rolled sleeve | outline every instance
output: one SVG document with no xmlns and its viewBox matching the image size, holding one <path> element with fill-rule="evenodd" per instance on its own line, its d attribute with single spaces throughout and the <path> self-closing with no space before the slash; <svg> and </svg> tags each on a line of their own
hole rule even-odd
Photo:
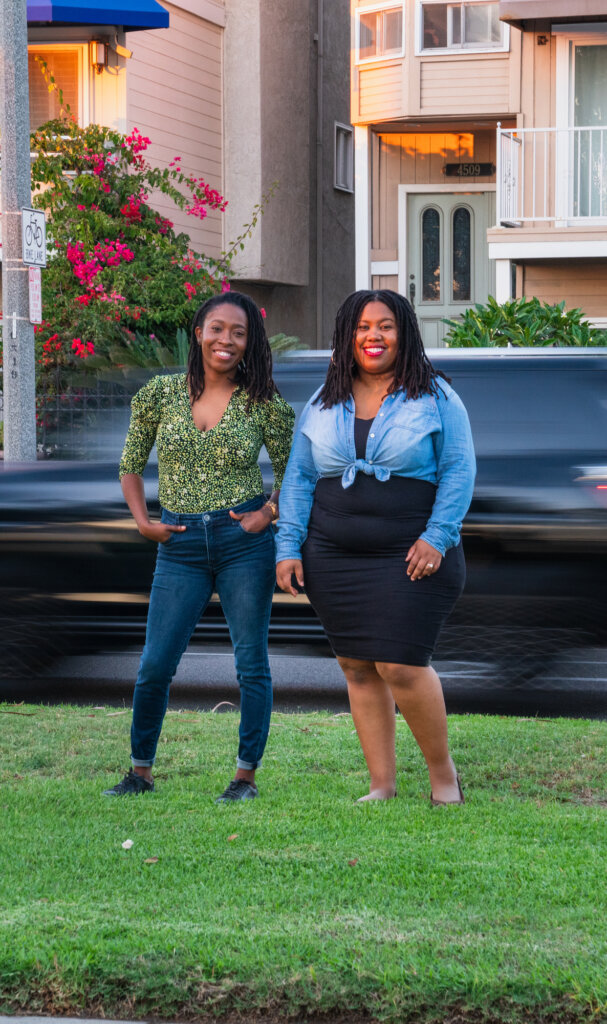
<svg viewBox="0 0 607 1024">
<path fill-rule="evenodd" d="M 462 523 L 472 499 L 476 469 L 472 434 L 466 409 L 456 393 L 451 391 L 448 397 L 442 397 L 438 404 L 442 422 L 442 431 L 433 436 L 437 463 L 437 492 L 430 519 L 421 538 L 430 544 L 443 555 L 449 549 L 456 546 L 459 542 Z"/>
<path fill-rule="evenodd" d="M 152 378 L 133 398 L 131 402 L 131 418 L 119 466 L 119 475 L 120 479 L 127 474 L 143 475 L 150 453 L 155 442 L 161 411 L 160 397 L 157 382 L 159 378 Z"/>
<path fill-rule="evenodd" d="M 316 484 L 319 475 L 314 462 L 309 438 L 298 429 L 284 475 L 280 496 L 280 514 L 276 544 L 276 562 L 288 559 L 301 559 L 303 545 L 306 538 Z"/>
</svg>

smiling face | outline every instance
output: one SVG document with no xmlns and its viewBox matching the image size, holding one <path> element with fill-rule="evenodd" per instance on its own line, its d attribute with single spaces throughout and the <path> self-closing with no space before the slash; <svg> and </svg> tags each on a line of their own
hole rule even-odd
<svg viewBox="0 0 607 1024">
<path fill-rule="evenodd" d="M 363 308 L 353 340 L 353 357 L 360 370 L 370 374 L 387 374 L 394 370 L 398 353 L 398 331 L 395 316 L 385 303 L 378 301 L 373 301 L 366 304 Z"/>
<path fill-rule="evenodd" d="M 196 337 L 200 346 L 204 371 L 212 371 L 229 374 L 234 371 L 246 352 L 248 333 L 248 321 L 244 310 L 235 304 L 226 302 L 219 304 L 210 310 L 201 327 L 196 328 Z"/>
</svg>

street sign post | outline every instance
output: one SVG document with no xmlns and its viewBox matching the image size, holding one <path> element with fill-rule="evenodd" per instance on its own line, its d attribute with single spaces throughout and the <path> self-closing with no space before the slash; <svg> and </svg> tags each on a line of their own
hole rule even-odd
<svg viewBox="0 0 607 1024">
<path fill-rule="evenodd" d="M 46 267 L 46 228 L 44 211 L 31 208 L 22 208 L 22 241 L 23 263 L 28 266 L 41 267 Z"/>
<path fill-rule="evenodd" d="M 29 319 L 31 324 L 38 324 L 42 322 L 42 302 L 41 279 L 41 268 L 30 266 L 28 270 L 29 286 Z"/>
<path fill-rule="evenodd" d="M 4 363 L 4 462 L 34 462 L 37 455 L 35 409 L 35 356 L 34 333 L 28 317 L 28 271 L 22 260 L 25 248 L 34 248 L 32 255 L 41 266 L 46 263 L 44 235 L 41 239 L 33 224 L 30 229 L 34 246 L 22 246 L 24 218 L 27 225 L 31 202 L 31 172 L 28 68 L 27 9 L 23 0 L 0 0 L 0 131 L 2 150 L 2 172 L 0 176 L 0 210 L 2 215 L 2 288 Z M 42 212 L 34 211 L 36 223 Z"/>
</svg>

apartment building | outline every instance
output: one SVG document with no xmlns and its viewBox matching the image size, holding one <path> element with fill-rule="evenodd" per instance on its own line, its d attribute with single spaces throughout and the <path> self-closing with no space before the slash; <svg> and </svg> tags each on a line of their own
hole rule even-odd
<svg viewBox="0 0 607 1024">
<path fill-rule="evenodd" d="M 499 4 L 500 19 L 521 36 L 521 107 L 514 132 L 503 126 L 498 132 L 497 225 L 488 232 L 489 257 L 503 270 L 504 280 L 513 271 L 515 295 L 536 295 L 543 300 L 581 307 L 589 318 L 601 326 L 607 324 L 607 0 L 503 0 Z"/>
<path fill-rule="evenodd" d="M 373 3 L 352 0 L 352 122 L 355 126 L 356 206 L 356 285 L 396 287 L 414 303 L 426 345 L 440 345 L 447 328 L 443 320 L 494 294 L 500 301 L 523 294 L 583 307 L 590 318 L 600 323 L 607 315 L 607 244 L 604 240 L 607 209 L 603 156 L 607 117 L 607 3 L 603 0 L 467 0 L 445 3 L 440 0 Z"/>
<path fill-rule="evenodd" d="M 354 285 L 353 131 L 349 121 L 350 0 L 132 0 L 28 0 L 31 119 L 34 128 L 58 113 L 57 95 L 49 92 L 34 57 L 42 56 L 82 125 L 95 122 L 127 131 L 135 126 L 152 140 L 149 159 L 164 167 L 178 154 L 184 170 L 203 177 L 230 200 L 225 216 L 212 212 L 202 223 L 170 210 L 176 227 L 190 233 L 194 247 L 216 257 L 239 235 L 263 197 L 276 182 L 275 191 L 250 240 L 234 262 L 238 284 L 268 310 L 268 331 L 298 335 L 310 348 L 327 346 L 335 309 Z"/>
</svg>

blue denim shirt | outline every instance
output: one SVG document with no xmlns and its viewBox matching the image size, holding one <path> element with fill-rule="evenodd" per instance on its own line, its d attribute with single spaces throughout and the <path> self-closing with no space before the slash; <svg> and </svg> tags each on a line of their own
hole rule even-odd
<svg viewBox="0 0 607 1024">
<path fill-rule="evenodd" d="M 471 501 L 475 474 L 475 461 L 472 435 L 466 411 L 456 392 L 442 379 L 438 385 L 438 396 L 426 395 L 408 402 L 401 389 L 385 398 L 370 428 L 364 459 L 356 459 L 354 435 L 354 400 L 326 409 L 313 402 L 320 389 L 312 397 L 303 411 L 290 455 L 280 493 L 280 514 L 277 539 L 277 561 L 293 558 L 299 559 L 305 539 L 317 480 L 321 477 L 341 476 L 343 488 L 350 487 L 359 471 L 385 481 L 394 475 L 425 480 L 437 485 L 436 496 L 431 515 L 422 537 L 442 554 L 458 544 L 462 521 Z"/>
</svg>

